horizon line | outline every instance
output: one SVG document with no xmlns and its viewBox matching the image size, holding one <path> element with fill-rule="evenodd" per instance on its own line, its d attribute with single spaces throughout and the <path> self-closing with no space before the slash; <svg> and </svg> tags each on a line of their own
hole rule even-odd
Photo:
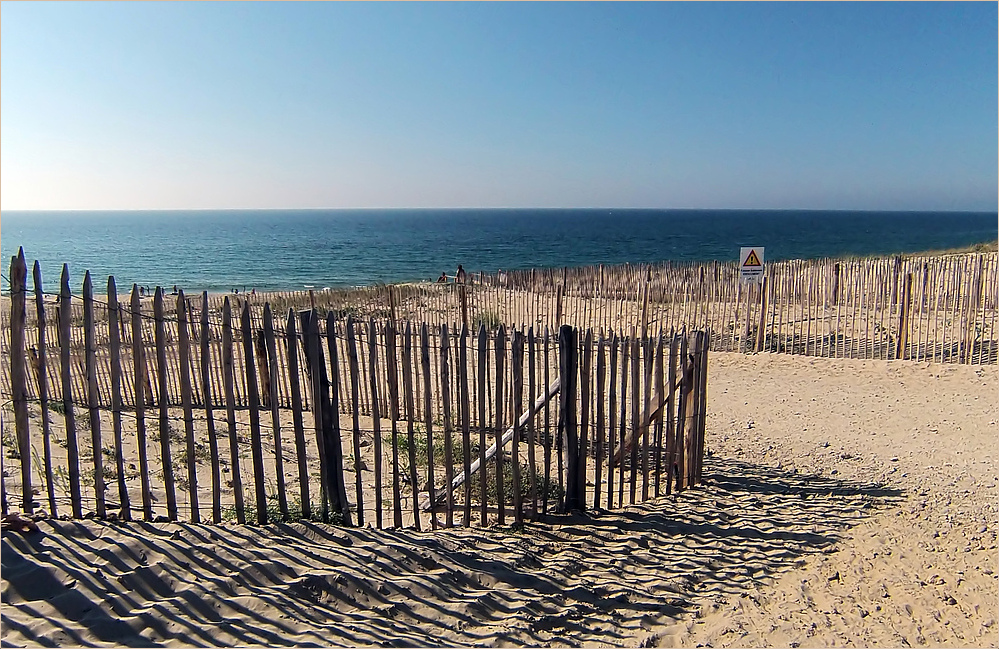
<svg viewBox="0 0 999 649">
<path fill-rule="evenodd" d="M 580 207 L 576 206 L 550 207 L 510 207 L 496 206 L 486 207 L 464 206 L 450 206 L 448 207 L 237 207 L 215 208 L 210 207 L 176 208 L 40 208 L 21 209 L 17 208 L 0 209 L 0 215 L 4 212 L 198 212 L 252 212 L 279 211 L 419 211 L 442 210 L 446 211 L 469 210 L 523 210 L 546 211 L 569 210 L 599 210 L 646 211 L 650 210 L 669 211 L 758 211 L 783 212 L 870 212 L 893 213 L 977 213 L 986 214 L 999 213 L 999 208 L 992 210 L 970 209 L 944 209 L 910 208 L 906 209 L 840 208 L 784 207 L 779 208 L 761 207 L 637 207 L 603 206 Z"/>
</svg>

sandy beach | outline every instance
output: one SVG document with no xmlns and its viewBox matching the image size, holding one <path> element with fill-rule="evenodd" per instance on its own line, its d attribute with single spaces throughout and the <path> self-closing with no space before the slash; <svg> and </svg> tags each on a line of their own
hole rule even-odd
<svg viewBox="0 0 999 649">
<path fill-rule="evenodd" d="M 521 530 L 502 528 L 424 532 L 334 528 L 312 523 L 253 526 L 42 520 L 37 533 L 2 533 L 4 645 L 370 644 L 417 645 L 826 646 L 995 646 L 997 642 L 996 490 L 999 486 L 990 453 L 997 432 L 999 373 L 995 367 L 712 353 L 710 366 L 705 486 L 624 510 L 529 524 Z"/>
</svg>

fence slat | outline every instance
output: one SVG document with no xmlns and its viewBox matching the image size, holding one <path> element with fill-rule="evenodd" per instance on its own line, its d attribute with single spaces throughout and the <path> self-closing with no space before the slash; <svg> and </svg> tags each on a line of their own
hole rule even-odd
<svg viewBox="0 0 999 649">
<path fill-rule="evenodd" d="M 464 506 L 463 525 L 468 528 L 471 523 L 471 480 L 467 477 L 470 475 L 471 455 L 470 422 L 470 400 L 468 384 L 469 377 L 468 372 L 467 351 L 469 343 L 469 332 L 466 318 L 462 326 L 458 341 L 459 383 L 459 412 L 462 435 L 463 471 L 466 478 L 464 485 Z"/>
<path fill-rule="evenodd" d="M 620 341 L 621 352 L 620 409 L 620 416 L 618 433 L 619 439 L 619 445 L 614 454 L 617 459 L 617 465 L 619 470 L 618 483 L 618 506 L 624 506 L 624 487 L 626 480 L 626 472 L 624 462 L 624 453 L 627 438 L 628 400 L 629 364 L 631 353 L 631 346 L 629 338 L 622 335 Z"/>
<path fill-rule="evenodd" d="M 520 440 L 522 433 L 522 428 L 520 422 L 520 416 L 523 406 L 523 357 L 524 337 L 522 332 L 514 330 L 513 334 L 512 349 L 513 398 L 513 428 L 512 449 L 513 495 L 515 522 L 519 524 L 523 524 L 523 506 L 521 489 L 520 454 Z"/>
<path fill-rule="evenodd" d="M 192 383 L 190 373 L 190 341 L 187 303 L 184 297 L 184 292 L 179 291 L 177 301 L 177 318 L 179 353 L 179 364 L 181 388 L 181 396 L 186 442 L 186 462 L 188 470 L 188 478 L 189 502 L 191 522 L 200 523 L 200 517 L 197 478 L 197 461 L 196 442 L 193 423 L 193 412 Z"/>
<path fill-rule="evenodd" d="M 427 323 L 423 321 L 420 332 L 421 356 L 421 364 L 423 379 L 424 411 L 427 445 L 427 490 L 430 504 L 436 502 L 434 466 L 435 462 L 435 451 L 433 441 L 433 424 L 432 383 L 429 336 Z M 435 514 L 432 509 L 430 513 L 431 521 L 431 528 L 435 531 L 438 527 L 438 522 Z"/>
<path fill-rule="evenodd" d="M 169 414 L 168 409 L 169 398 L 167 388 L 167 365 L 164 314 L 164 302 L 163 291 L 161 287 L 157 287 L 154 297 L 155 341 L 156 349 L 158 389 L 157 401 L 159 409 L 158 426 L 159 430 L 161 465 L 167 501 L 168 519 L 172 521 L 177 521 L 177 507 L 173 467 L 171 459 Z"/>
<path fill-rule="evenodd" d="M 25 366 L 26 294 L 26 283 L 27 269 L 22 247 L 16 257 L 12 258 L 10 271 L 11 321 L 11 342 L 10 347 L 12 395 L 15 418 L 15 429 L 21 472 L 22 512 L 31 513 L 34 507 L 31 474 L 31 447 L 27 398 L 27 374 Z"/>
<path fill-rule="evenodd" d="M 531 510 L 532 521 L 536 516 L 538 511 L 538 498 L 536 444 L 536 428 L 535 424 L 536 416 L 531 416 L 527 422 L 528 463 L 529 471 Z M 536 342 L 533 325 L 528 330 L 527 339 L 528 351 L 529 385 L 527 401 L 533 404 L 537 396 L 536 365 Z"/>
<path fill-rule="evenodd" d="M 279 509 L 283 518 L 287 519 L 289 514 L 286 494 L 281 434 L 280 411 L 280 402 L 278 394 L 280 377 L 278 371 L 277 349 L 273 321 L 273 314 L 269 302 L 265 302 L 263 314 L 263 335 L 266 348 L 267 364 L 269 403 L 271 412 L 274 452 L 276 487 Z"/>
<path fill-rule="evenodd" d="M 579 444 L 577 410 L 578 353 L 576 332 L 570 325 L 562 325 L 559 332 L 560 388 L 560 413 L 562 446 L 565 457 L 565 497 L 561 508 L 562 512 L 581 511 L 585 507 L 579 483 L 579 461 L 580 449 Z"/>
<path fill-rule="evenodd" d="M 677 445 L 677 426 L 676 419 L 677 411 L 676 396 L 677 386 L 677 364 L 680 343 L 676 335 L 671 330 L 667 387 L 668 391 L 667 402 L 667 416 L 665 432 L 666 438 L 666 495 L 672 494 L 672 488 Z"/>
<path fill-rule="evenodd" d="M 369 355 L 368 367 L 370 375 L 370 404 L 373 427 L 373 443 L 375 520 L 377 529 L 383 528 L 382 481 L 382 445 L 380 420 L 381 416 L 381 408 L 377 384 L 378 380 L 377 331 L 373 317 L 369 322 L 369 333 L 368 337 Z"/>
<path fill-rule="evenodd" d="M 700 402 L 697 435 L 697 444 L 695 454 L 695 484 L 701 484 L 702 480 L 706 424 L 708 365 L 708 355 L 710 348 L 710 337 L 701 331 L 700 352 L 700 364 L 699 368 L 700 384 L 699 394 Z"/>
<path fill-rule="evenodd" d="M 614 498 L 614 480 L 615 468 L 613 459 L 616 455 L 617 412 L 617 378 L 618 374 L 617 367 L 619 348 L 619 340 L 617 334 L 611 330 L 609 362 L 610 360 L 609 373 L 610 381 L 608 393 L 608 431 L 607 454 L 608 463 L 607 476 L 607 509 L 613 508 Z"/>
<path fill-rule="evenodd" d="M 386 354 L 388 370 L 388 386 L 391 421 L 392 469 L 393 527 L 400 528 L 403 524 L 401 498 L 399 455 L 399 439 L 398 422 L 400 418 L 398 386 L 398 368 L 396 342 L 396 321 L 394 315 L 386 330 Z M 390 291 L 390 297 L 394 294 Z"/>
<path fill-rule="evenodd" d="M 661 476 L 663 455 L 664 412 L 667 408 L 665 396 L 664 375 L 664 339 L 661 332 L 657 337 L 655 356 L 654 377 L 655 384 L 654 389 L 660 400 L 660 406 L 655 415 L 655 432 L 653 442 L 655 453 L 653 497 L 659 497 L 661 493 Z"/>
<path fill-rule="evenodd" d="M 478 419 L 479 433 L 479 465 L 481 469 L 479 473 L 480 499 L 480 525 L 487 526 L 487 474 L 485 457 L 486 447 L 486 381 L 487 343 L 485 325 L 480 323 L 478 334 L 478 397 L 479 415 Z"/>
<path fill-rule="evenodd" d="M 414 517 L 414 524 L 417 531 L 422 531 L 419 502 L 419 495 L 415 434 L 414 426 L 415 422 L 415 416 L 413 385 L 412 336 L 412 324 L 407 321 L 402 358 L 403 362 L 404 397 L 407 420 L 407 440 L 409 467 L 409 481 L 412 494 L 412 506 Z"/>
<path fill-rule="evenodd" d="M 222 315 L 222 345 L 223 385 L 225 394 L 226 416 L 229 440 L 231 485 L 234 493 L 235 507 L 237 522 L 241 524 L 245 523 L 245 508 L 238 445 L 238 436 L 235 415 L 236 399 L 235 395 L 233 338 L 231 306 L 228 296 L 223 300 Z"/>
<path fill-rule="evenodd" d="M 597 340 L 596 357 L 596 382 L 594 388 L 594 392 L 597 396 L 596 400 L 594 449 L 595 453 L 595 467 L 593 505 L 594 509 L 600 508 L 600 501 L 602 493 L 602 468 L 605 452 L 604 442 L 605 438 L 605 417 L 606 411 L 605 406 L 606 364 L 604 351 L 606 342 L 604 336 L 600 335 Z"/>
<path fill-rule="evenodd" d="M 346 334 L 348 347 L 350 387 L 352 422 L 353 458 L 353 468 L 355 479 L 355 492 L 358 526 L 364 526 L 364 506 L 362 476 L 362 465 L 360 441 L 360 416 L 359 399 L 360 381 L 358 355 L 356 341 L 355 324 L 352 318 L 348 317 L 346 324 Z"/>
<path fill-rule="evenodd" d="M 120 508 L 120 517 L 126 521 L 131 519 L 130 502 L 125 477 L 125 471 L 121 413 L 122 406 L 121 385 L 122 370 L 121 365 L 121 346 L 119 325 L 120 319 L 120 312 L 115 281 L 113 277 L 109 277 L 107 293 L 108 303 L 108 322 L 111 380 L 111 402 L 113 435 L 116 471 Z"/>
<path fill-rule="evenodd" d="M 579 498 L 580 508 L 585 508 L 585 490 L 587 478 L 587 465 L 590 419 L 590 404 L 591 392 L 590 383 L 593 339 L 592 330 L 588 329 L 582 344 L 582 356 L 579 368 L 578 390 L 580 394 L 579 407 L 578 457 L 577 482 L 579 490 Z"/>
<path fill-rule="evenodd" d="M 653 416 L 650 410 L 651 402 L 651 393 L 653 378 L 653 363 L 654 341 L 650 339 L 643 339 L 642 348 L 644 365 L 643 398 L 642 419 L 638 422 L 642 433 L 641 445 L 642 494 L 642 502 L 649 499 L 649 465 L 648 461 L 649 449 L 649 435 Z M 636 431 L 635 446 L 637 447 L 639 442 Z"/>
<path fill-rule="evenodd" d="M 49 511 L 52 517 L 58 516 L 52 465 L 50 419 L 49 408 L 48 379 L 47 324 L 41 274 L 39 262 L 36 260 L 33 265 L 33 281 L 36 304 L 36 312 L 38 336 L 38 373 L 39 399 L 41 412 L 43 449 L 43 463 L 49 507 Z"/>
<path fill-rule="evenodd" d="M 639 414 L 641 405 L 641 387 L 640 380 L 641 346 L 634 327 L 632 328 L 630 341 L 631 353 L 631 424 L 632 432 L 630 436 L 630 465 L 629 504 L 636 503 L 639 440 L 638 435 L 641 426 L 641 422 Z"/>
<path fill-rule="evenodd" d="M 201 380 L 211 467 L 212 497 L 212 521 L 216 524 L 221 523 L 221 471 L 217 436 L 214 418 L 212 382 L 210 369 L 213 364 L 210 345 L 211 335 L 209 319 L 209 302 L 207 290 L 202 295 L 202 306 L 200 316 L 200 332 L 199 330 Z"/>
<path fill-rule="evenodd" d="M 678 491 L 683 489 L 687 486 L 684 480 L 686 474 L 687 434 L 690 405 L 689 398 L 692 388 L 692 364 L 688 357 L 688 336 L 686 330 L 681 334 L 680 351 L 678 360 L 682 378 L 680 388 L 676 435 L 675 460 L 676 487 Z"/>
<path fill-rule="evenodd" d="M 105 487 L 103 464 L 103 447 L 100 414 L 100 397 L 96 366 L 96 333 L 95 329 L 93 288 L 90 272 L 86 271 L 83 288 L 85 355 L 85 362 L 87 385 L 87 392 L 93 456 L 93 484 L 95 492 L 96 513 L 98 518 L 106 518 Z"/>
<path fill-rule="evenodd" d="M 497 499 L 497 520 L 500 525 L 505 525 L 505 497 L 504 488 L 503 453 L 501 439 L 504 427 L 503 422 L 504 405 L 503 394 L 506 345 L 505 327 L 501 324 L 495 335 L 494 349 L 495 355 L 495 374 L 496 378 L 495 393 L 495 414 L 493 431 L 498 451 L 495 456 L 495 479 Z"/>
<path fill-rule="evenodd" d="M 241 330 L 243 342 L 251 436 L 251 456 L 254 476 L 256 517 L 258 524 L 266 524 L 268 519 L 267 512 L 265 479 L 263 461 L 261 431 L 259 410 L 261 406 L 254 360 L 254 343 L 249 302 L 244 300 L 241 315 Z"/>
<path fill-rule="evenodd" d="M 446 500 L 446 518 L 445 523 L 447 527 L 453 527 L 454 494 L 452 485 L 453 481 L 453 454 L 452 450 L 453 438 L 451 394 L 450 363 L 449 354 L 450 348 L 449 331 L 446 323 L 441 326 L 440 333 L 440 376 L 444 422 L 444 449 Z"/>
<path fill-rule="evenodd" d="M 146 421 L 145 417 L 146 395 L 145 386 L 148 379 L 145 351 L 142 335 L 142 325 L 141 302 L 138 286 L 133 284 L 130 301 L 130 313 L 132 340 L 133 381 L 137 397 L 135 403 L 136 439 L 143 517 L 146 522 L 152 520 L 152 499 L 150 485 L 150 469 L 148 461 Z"/>
<path fill-rule="evenodd" d="M 344 463 L 342 437 L 340 425 L 338 395 L 344 383 L 340 379 L 340 373 L 335 369 L 339 367 L 338 360 L 337 339 L 334 314 L 328 311 L 326 320 L 327 342 L 333 384 L 329 386 L 332 400 L 331 409 L 323 408 L 324 417 L 329 416 L 331 420 L 328 427 L 324 418 L 324 435 L 329 461 L 329 482 L 336 494 L 336 501 L 331 500 L 335 506 L 335 510 L 342 518 L 343 525 L 351 525 L 351 519 L 343 472 Z M 321 364 L 321 353 L 317 357 L 322 377 L 326 376 L 325 369 Z M 329 401 L 324 392 L 322 401 L 327 404 Z M 360 517 L 361 505 L 358 501 L 358 514 Z M 359 517 L 358 524 L 362 524 Z"/>
<path fill-rule="evenodd" d="M 308 463 L 308 451 L 305 439 L 303 416 L 303 405 L 298 358 L 299 343 L 298 339 L 296 318 L 294 309 L 289 308 L 287 319 L 286 341 L 288 364 L 288 372 L 295 441 L 301 503 L 301 515 L 304 520 L 311 520 L 311 506 Z"/>
</svg>

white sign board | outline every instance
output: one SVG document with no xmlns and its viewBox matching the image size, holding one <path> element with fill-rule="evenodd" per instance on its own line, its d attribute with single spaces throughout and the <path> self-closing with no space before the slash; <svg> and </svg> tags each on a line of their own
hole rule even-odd
<svg viewBox="0 0 999 649">
<path fill-rule="evenodd" d="M 764 273 L 764 247 L 742 247 L 740 250 L 740 270 L 741 280 L 745 282 L 760 282 Z"/>
</svg>

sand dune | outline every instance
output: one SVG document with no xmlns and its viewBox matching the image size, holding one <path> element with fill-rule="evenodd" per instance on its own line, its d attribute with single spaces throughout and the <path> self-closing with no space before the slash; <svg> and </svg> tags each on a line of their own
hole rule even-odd
<svg viewBox="0 0 999 649">
<path fill-rule="evenodd" d="M 42 521 L 38 534 L 3 533 L 3 645 L 370 644 L 411 645 L 492 645 L 755 646 L 759 645 L 992 646 L 997 645 L 996 476 L 991 455 L 999 418 L 997 368 L 715 353 L 711 360 L 705 487 L 623 510 L 529 524 L 522 529 L 455 529 L 431 533 L 332 528 L 311 523 L 253 526 Z"/>
</svg>

